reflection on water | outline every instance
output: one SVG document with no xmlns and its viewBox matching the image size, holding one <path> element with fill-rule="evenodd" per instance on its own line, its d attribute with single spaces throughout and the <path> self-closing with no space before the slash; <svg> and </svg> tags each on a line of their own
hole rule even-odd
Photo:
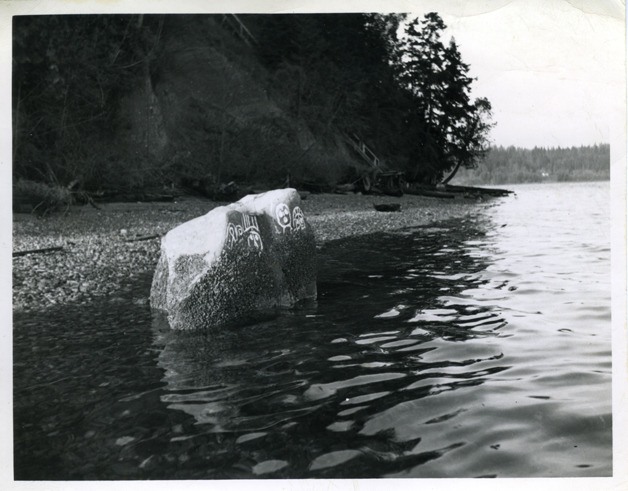
<svg viewBox="0 0 628 491">
<path fill-rule="evenodd" d="M 319 302 L 281 312 L 278 318 L 224 332 L 172 333 L 158 316 L 152 318 L 145 301 L 151 278 L 124 294 L 126 301 L 14 318 L 16 479 L 82 479 L 185 478 L 575 476 L 611 475 L 609 238 L 600 232 L 593 238 L 561 223 L 561 201 L 543 218 L 534 187 L 462 219 L 390 234 L 379 234 L 330 243 L 320 251 Z M 523 221 L 521 208 L 537 214 L 538 226 Z M 608 196 L 608 187 L 591 190 L 591 199 Z M 587 226 L 603 228 L 605 217 Z"/>
</svg>

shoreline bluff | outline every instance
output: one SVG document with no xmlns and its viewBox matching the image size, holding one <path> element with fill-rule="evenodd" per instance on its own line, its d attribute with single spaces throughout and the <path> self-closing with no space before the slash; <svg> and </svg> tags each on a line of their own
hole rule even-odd
<svg viewBox="0 0 628 491">
<path fill-rule="evenodd" d="M 13 312 L 18 313 L 40 310 L 55 306 L 87 304 L 93 299 L 107 297 L 115 302 L 128 298 L 128 284 L 139 281 L 155 271 L 160 249 L 160 239 L 155 235 L 162 235 L 178 225 L 206 213 L 212 209 L 227 204 L 193 197 L 181 197 L 178 201 L 167 203 L 110 203 L 99 205 L 101 210 L 87 206 L 73 206 L 65 213 L 56 213 L 46 218 L 38 218 L 30 214 L 13 214 L 13 252 L 47 248 L 62 248 L 52 252 L 30 254 L 14 257 L 12 272 Z M 412 195 L 398 197 L 351 194 L 310 194 L 301 203 L 305 216 L 314 231 L 317 247 L 331 240 L 424 225 L 466 215 L 492 201 L 480 203 L 467 199 L 445 200 Z M 372 205 L 382 203 L 401 203 L 401 212 L 377 212 Z M 133 298 L 134 302 L 148 305 L 149 290 L 140 298 Z"/>
</svg>

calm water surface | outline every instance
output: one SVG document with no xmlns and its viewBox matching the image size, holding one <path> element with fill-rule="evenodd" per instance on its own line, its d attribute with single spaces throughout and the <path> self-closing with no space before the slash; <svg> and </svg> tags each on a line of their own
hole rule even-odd
<svg viewBox="0 0 628 491">
<path fill-rule="evenodd" d="M 15 479 L 143 479 L 416 477 L 609 476 L 612 471 L 611 424 L 610 234 L 609 183 L 515 185 L 517 195 L 474 208 L 468 217 L 390 234 L 377 234 L 330 243 L 320 250 L 319 303 L 286 311 L 276 319 L 222 333 L 180 334 L 170 332 L 157 317 L 153 319 L 147 303 L 151 277 L 98 304 L 14 315 L 14 431 Z"/>
</svg>

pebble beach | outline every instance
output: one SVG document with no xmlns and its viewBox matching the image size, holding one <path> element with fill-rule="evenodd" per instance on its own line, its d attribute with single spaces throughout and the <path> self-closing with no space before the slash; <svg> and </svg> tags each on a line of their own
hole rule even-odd
<svg viewBox="0 0 628 491">
<path fill-rule="evenodd" d="M 163 203 L 108 203 L 99 205 L 99 210 L 89 205 L 75 206 L 43 218 L 24 213 L 13 213 L 13 253 L 44 248 L 59 248 L 50 252 L 34 253 L 13 257 L 12 286 L 14 312 L 38 310 L 57 305 L 88 303 L 92 298 L 106 296 L 115 299 L 124 294 L 120 286 L 154 271 L 159 256 L 161 235 L 180 224 L 225 204 L 195 197 L 182 197 L 173 202 Z M 424 225 L 464 215 L 485 204 L 465 199 L 442 199 L 411 195 L 399 197 L 351 194 L 309 194 L 301 203 L 307 220 L 313 228 L 318 245 L 340 238 Z M 397 212 L 379 212 L 374 209 L 374 204 L 400 203 L 401 210 Z M 148 302 L 148 290 L 145 298 L 137 299 L 138 302 Z"/>
</svg>

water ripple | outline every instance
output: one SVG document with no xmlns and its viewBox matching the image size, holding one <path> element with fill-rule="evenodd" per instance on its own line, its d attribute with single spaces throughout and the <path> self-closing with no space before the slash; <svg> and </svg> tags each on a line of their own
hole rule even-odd
<svg viewBox="0 0 628 491">
<path fill-rule="evenodd" d="M 328 243 L 319 251 L 319 302 L 279 312 L 276 318 L 219 332 L 174 334 L 137 301 L 113 305 L 105 301 L 85 309 L 15 316 L 14 345 L 16 478 L 214 479 L 268 477 L 272 478 L 596 476 L 611 475 L 612 446 L 609 250 L 601 218 L 589 220 L 583 204 L 561 195 L 565 205 L 551 210 L 533 193 L 477 211 L 476 215 L 431 226 Z M 574 225 L 559 210 L 570 209 L 582 219 Z M 146 296 L 151 284 L 148 276 L 135 295 Z"/>
</svg>

